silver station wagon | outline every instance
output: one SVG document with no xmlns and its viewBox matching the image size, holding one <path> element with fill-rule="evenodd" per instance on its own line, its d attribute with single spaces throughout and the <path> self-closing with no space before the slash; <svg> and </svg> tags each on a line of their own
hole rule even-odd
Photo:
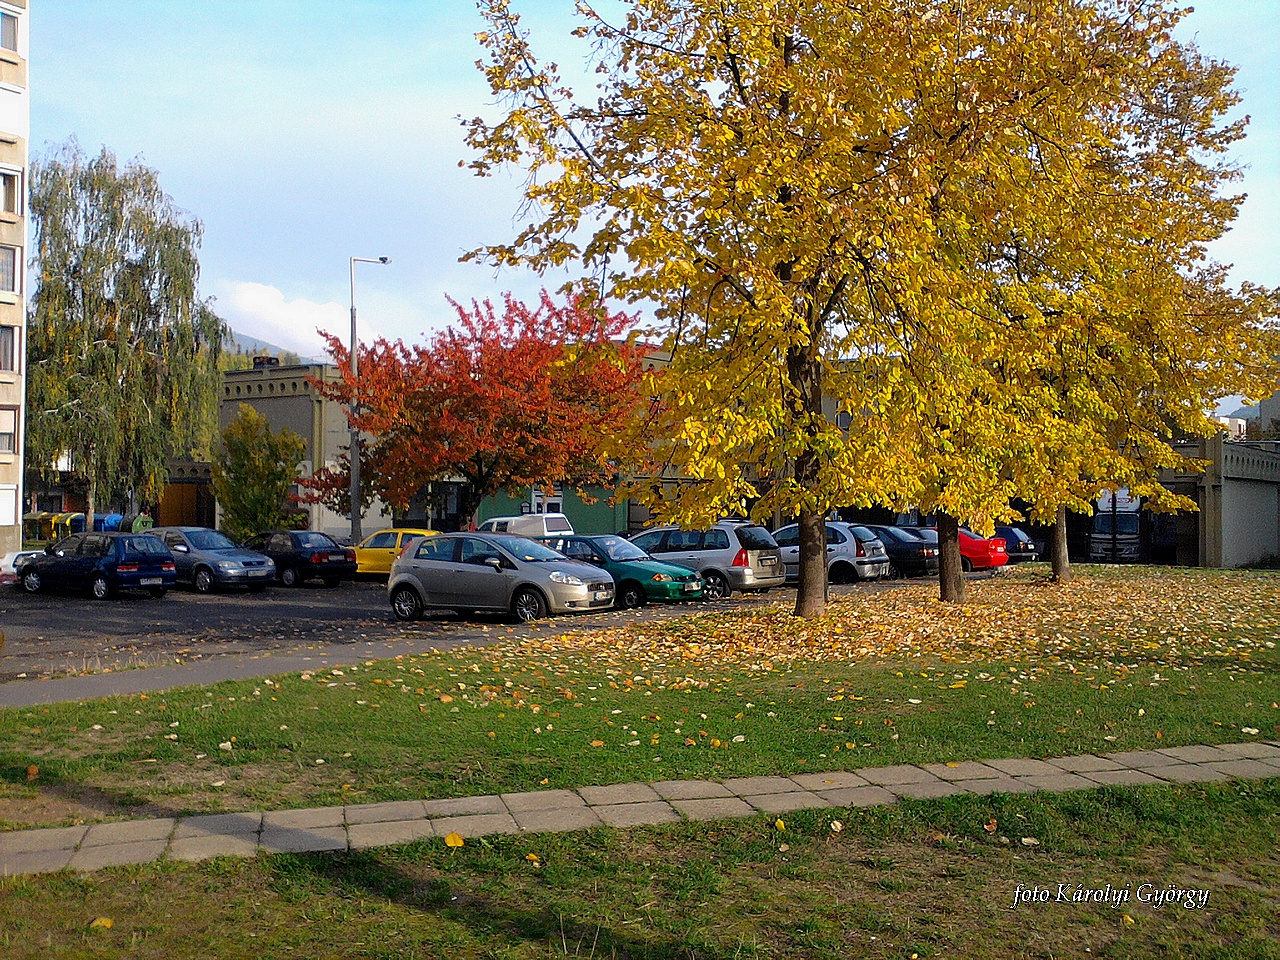
<svg viewBox="0 0 1280 960">
<path fill-rule="evenodd" d="M 466 532 L 427 537 L 412 543 L 392 564 L 387 593 L 396 618 L 407 621 L 419 619 L 427 609 L 442 608 L 468 613 L 476 611 L 507 612 L 523 623 L 551 614 L 577 613 L 609 608 L 614 602 L 615 585 L 611 575 L 595 566 L 575 561 L 552 549 L 526 537 L 509 534 Z"/>
</svg>

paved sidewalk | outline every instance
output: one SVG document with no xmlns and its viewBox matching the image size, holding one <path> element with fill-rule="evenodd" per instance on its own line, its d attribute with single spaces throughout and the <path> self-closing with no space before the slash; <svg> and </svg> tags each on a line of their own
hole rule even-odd
<svg viewBox="0 0 1280 960">
<path fill-rule="evenodd" d="M 173 819 L 133 820 L 76 827 L 0 832 L 0 877 L 71 869 L 85 871 L 161 859 L 196 861 L 222 856 L 254 857 L 257 853 L 346 851 L 402 844 L 425 838 L 568 831 L 604 825 L 618 827 L 787 813 L 800 809 L 858 807 L 892 803 L 901 798 L 928 798 L 964 794 L 1059 792 L 1103 786 L 1221 781 L 1233 778 L 1280 778 L 1280 742 L 1254 742 L 1214 746 L 1202 745 L 1049 759 L 1010 759 L 867 768 L 855 771 L 741 778 L 720 782 L 695 780 L 621 784 L 438 800 L 418 800 L 267 812 L 216 814 Z"/>
</svg>

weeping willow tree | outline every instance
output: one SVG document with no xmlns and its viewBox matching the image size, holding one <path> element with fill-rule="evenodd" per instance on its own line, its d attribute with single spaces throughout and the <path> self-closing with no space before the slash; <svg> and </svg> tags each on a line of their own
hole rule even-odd
<svg viewBox="0 0 1280 960">
<path fill-rule="evenodd" d="M 135 161 L 121 167 L 108 149 L 90 159 L 74 141 L 32 163 L 30 208 L 35 232 L 35 283 L 28 337 L 28 465 L 47 474 L 63 457 L 87 484 L 90 515 L 100 498 L 133 493 L 146 502 L 158 499 L 168 459 L 178 454 L 208 454 L 217 428 L 218 359 L 225 332 L 224 325 L 198 294 L 200 223 L 177 208 L 160 187 L 157 172 Z"/>
</svg>

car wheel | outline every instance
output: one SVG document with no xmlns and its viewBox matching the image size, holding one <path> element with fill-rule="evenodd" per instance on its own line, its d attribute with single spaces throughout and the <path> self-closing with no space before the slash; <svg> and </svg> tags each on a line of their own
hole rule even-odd
<svg viewBox="0 0 1280 960">
<path fill-rule="evenodd" d="M 890 562 L 885 573 L 885 579 L 890 580 L 898 580 L 905 579 L 901 569 L 898 567 L 896 563 Z"/>
<path fill-rule="evenodd" d="M 628 581 L 619 586 L 615 601 L 616 606 L 623 609 L 632 609 L 640 607 L 644 604 L 646 597 L 642 586 L 636 582 Z"/>
<path fill-rule="evenodd" d="M 341 582 L 339 578 L 324 578 L 324 586 L 327 588 L 337 588 Z"/>
<path fill-rule="evenodd" d="M 973 571 L 973 566 L 971 561 L 967 558 L 962 558 L 962 570 L 965 574 Z"/>
<path fill-rule="evenodd" d="M 90 582 L 89 593 L 95 599 L 100 600 L 104 600 L 108 598 L 111 592 L 109 583 L 105 576 L 101 574 L 96 574 Z"/>
<path fill-rule="evenodd" d="M 855 569 L 847 563 L 841 562 L 837 562 L 830 567 L 829 578 L 829 582 L 833 585 L 846 585 L 856 582 L 858 578 Z"/>
<path fill-rule="evenodd" d="M 403 621 L 415 621 L 423 617 L 424 609 L 421 599 L 411 586 L 403 585 L 396 588 L 391 595 L 391 604 L 393 612 L 397 619 Z"/>
<path fill-rule="evenodd" d="M 730 594 L 729 584 L 720 573 L 710 571 L 703 574 L 704 587 L 702 596 L 704 600 L 715 601 L 723 599 Z"/>
<path fill-rule="evenodd" d="M 159 599 L 164 597 L 167 591 L 166 587 L 161 586 L 159 587 L 153 587 L 149 588 L 150 595 L 154 598 Z"/>
<path fill-rule="evenodd" d="M 300 581 L 297 571 L 289 566 L 281 570 L 279 575 L 282 584 L 287 587 L 293 587 L 298 585 Z"/>
<path fill-rule="evenodd" d="M 512 599 L 512 613 L 519 622 L 526 623 L 542 618 L 546 615 L 546 605 L 542 597 L 537 591 L 530 588 L 525 588 L 518 591 Z"/>
<path fill-rule="evenodd" d="M 193 576 L 193 586 L 195 591 L 200 594 L 207 594 L 213 591 L 214 587 L 214 582 L 212 574 L 208 568 L 201 567 L 197 568 Z"/>
<path fill-rule="evenodd" d="M 34 570 L 29 570 L 23 574 L 21 582 L 24 591 L 30 594 L 35 594 L 41 591 L 43 584 L 39 573 Z"/>
</svg>

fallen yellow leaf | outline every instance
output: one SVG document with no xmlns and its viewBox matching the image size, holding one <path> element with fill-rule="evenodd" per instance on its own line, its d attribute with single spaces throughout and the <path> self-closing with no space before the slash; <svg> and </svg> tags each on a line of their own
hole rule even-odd
<svg viewBox="0 0 1280 960">
<path fill-rule="evenodd" d="M 464 846 L 464 838 L 456 832 L 452 832 L 445 836 L 445 842 L 448 847 L 457 848 Z"/>
<path fill-rule="evenodd" d="M 111 929 L 114 925 L 114 921 L 108 917 L 98 917 L 89 924 L 90 928 L 107 929 Z"/>
</svg>

